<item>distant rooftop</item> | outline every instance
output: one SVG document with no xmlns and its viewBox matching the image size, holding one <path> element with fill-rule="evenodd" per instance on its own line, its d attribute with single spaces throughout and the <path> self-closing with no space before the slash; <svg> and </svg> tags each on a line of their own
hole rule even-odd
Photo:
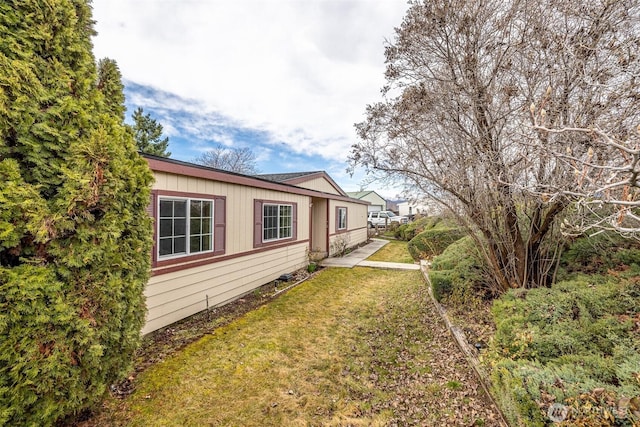
<svg viewBox="0 0 640 427">
<path fill-rule="evenodd" d="M 288 181 L 309 175 L 318 174 L 322 174 L 322 171 L 314 171 L 310 172 L 302 172 L 282 173 L 266 174 L 262 174 L 256 175 L 256 177 L 276 182 L 284 182 Z"/>
<path fill-rule="evenodd" d="M 361 191 L 359 192 L 347 192 L 348 195 L 353 198 L 360 199 L 373 192 L 374 191 Z"/>
</svg>

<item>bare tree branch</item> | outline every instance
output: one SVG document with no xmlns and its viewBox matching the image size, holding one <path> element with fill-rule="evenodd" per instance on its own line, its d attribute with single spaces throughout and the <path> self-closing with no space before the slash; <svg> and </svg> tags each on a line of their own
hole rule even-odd
<svg viewBox="0 0 640 427">
<path fill-rule="evenodd" d="M 553 277 L 565 223 L 584 205 L 593 210 L 604 200 L 598 189 L 620 208 L 631 201 L 622 190 L 637 179 L 636 146 L 628 145 L 630 125 L 640 123 L 640 55 L 640 5 L 631 0 L 580 0 L 527 2 L 519 0 L 455 1 L 413 1 L 393 41 L 386 48 L 386 80 L 382 102 L 367 106 L 367 120 L 355 126 L 361 140 L 352 147 L 349 165 L 404 182 L 407 191 L 421 192 L 445 203 L 476 236 L 492 269 L 496 293 L 511 287 L 547 286 Z M 607 149 L 596 150 L 596 140 L 602 140 Z M 630 206 L 624 217 L 632 220 L 635 214 Z"/>
<path fill-rule="evenodd" d="M 242 148 L 226 147 L 219 145 L 203 153 L 194 160 L 195 163 L 218 169 L 249 175 L 255 175 L 260 173 L 256 164 L 256 156 L 250 148 L 246 147 Z"/>
</svg>

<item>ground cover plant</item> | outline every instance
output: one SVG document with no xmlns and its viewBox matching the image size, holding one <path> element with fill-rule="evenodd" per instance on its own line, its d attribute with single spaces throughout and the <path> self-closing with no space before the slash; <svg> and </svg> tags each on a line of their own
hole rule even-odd
<svg viewBox="0 0 640 427">
<path fill-rule="evenodd" d="M 437 425 L 499 425 L 498 417 L 432 306 L 427 304 L 426 285 L 418 272 L 383 271 L 360 267 L 352 269 L 324 269 L 311 279 L 256 310 L 218 329 L 212 334 L 148 369 L 138 379 L 136 392 L 124 400 L 110 400 L 94 425 L 283 425 Z"/>
<path fill-rule="evenodd" d="M 640 282 L 638 275 L 640 268 L 637 266 L 621 275 L 576 275 L 549 288 L 510 291 L 494 304 L 493 311 L 497 329 L 490 356 L 493 366 L 493 381 L 497 396 L 505 413 L 515 425 L 544 425 L 548 421 L 547 412 L 552 404 L 560 403 L 570 408 L 565 420 L 570 425 L 637 425 L 640 419 Z"/>
<path fill-rule="evenodd" d="M 488 359 L 492 365 L 495 393 L 506 415 L 512 422 L 527 425 L 543 425 L 548 421 L 548 409 L 555 404 L 565 405 L 568 409 L 564 422 L 568 425 L 637 425 L 640 421 L 640 281 L 640 253 L 637 242 L 607 232 L 595 236 L 579 238 L 566 249 L 557 275 L 559 281 L 550 288 L 530 290 L 512 290 L 494 303 L 493 312 L 497 330 Z"/>
<path fill-rule="evenodd" d="M 640 421 L 640 329 L 640 255 L 637 242 L 614 234 L 602 233 L 596 236 L 579 238 L 566 248 L 557 272 L 558 282 L 549 288 L 513 289 L 493 302 L 490 315 L 491 300 L 484 282 L 484 266 L 471 238 L 466 237 L 454 243 L 433 259 L 429 275 L 435 296 L 444 304 L 464 331 L 469 343 L 481 345 L 481 356 L 492 375 L 493 392 L 504 413 L 513 425 L 542 426 L 551 423 L 548 412 L 552 406 L 562 404 L 569 410 L 564 417 L 564 425 L 637 425 Z"/>
<path fill-rule="evenodd" d="M 407 242 L 403 241 L 390 240 L 388 243 L 366 260 L 373 261 L 393 262 L 402 263 L 414 263 L 413 259 L 409 253 L 407 247 Z"/>
</svg>

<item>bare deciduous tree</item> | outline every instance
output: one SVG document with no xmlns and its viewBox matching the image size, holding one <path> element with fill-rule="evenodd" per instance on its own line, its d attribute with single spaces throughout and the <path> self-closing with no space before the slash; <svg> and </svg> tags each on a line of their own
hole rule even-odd
<svg viewBox="0 0 640 427">
<path fill-rule="evenodd" d="M 573 201 L 568 193 L 556 192 L 554 197 L 545 197 L 542 190 L 550 188 L 575 189 L 574 169 L 565 160 L 553 154 L 568 150 L 580 157 L 593 143 L 593 134 L 552 132 L 537 128 L 534 118 L 541 107 L 533 103 L 543 99 L 545 124 L 550 129 L 597 127 L 617 138 L 637 120 L 640 96 L 637 81 L 639 66 L 639 7 L 636 1 L 595 0 L 541 1 L 507 0 L 467 1 L 432 0 L 412 3 L 393 43 L 386 48 L 387 84 L 383 90 L 384 101 L 367 107 L 367 120 L 356 125 L 361 141 L 353 146 L 350 158 L 351 168 L 362 166 L 369 172 L 402 182 L 413 191 L 421 192 L 445 204 L 471 231 L 483 249 L 493 275 L 496 293 L 510 288 L 543 286 L 551 283 L 561 237 L 558 224 Z"/>
<path fill-rule="evenodd" d="M 250 175 L 254 175 L 259 173 L 256 163 L 256 156 L 250 148 L 246 147 L 242 148 L 230 147 L 226 147 L 219 145 L 203 153 L 195 159 L 195 163 L 201 164 L 210 167 L 228 171 Z"/>
<path fill-rule="evenodd" d="M 553 134 L 581 134 L 590 136 L 592 144 L 587 151 L 577 155 L 569 148 L 564 152 L 549 152 L 554 156 L 573 170 L 575 185 L 571 188 L 540 187 L 537 191 L 540 196 L 550 198 L 559 197 L 568 197 L 575 201 L 575 208 L 563 223 L 564 233 L 577 235 L 587 233 L 594 234 L 604 231 L 613 231 L 629 237 L 640 239 L 640 126 L 628 135 L 626 140 L 618 140 L 600 129 L 574 128 L 550 129 L 544 125 L 544 118 L 539 109 L 534 115 L 534 128 L 541 132 Z M 538 145 L 541 151 L 549 151 L 549 147 Z"/>
</svg>

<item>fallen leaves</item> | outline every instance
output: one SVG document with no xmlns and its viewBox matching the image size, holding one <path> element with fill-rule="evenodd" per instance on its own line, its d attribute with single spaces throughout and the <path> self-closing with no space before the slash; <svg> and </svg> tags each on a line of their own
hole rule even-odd
<svg viewBox="0 0 640 427">
<path fill-rule="evenodd" d="M 501 425 L 499 414 L 479 384 L 474 372 L 457 346 L 427 297 L 426 285 L 412 288 L 405 293 L 391 294 L 383 301 L 378 301 L 379 312 L 357 326 L 361 341 L 351 347 L 350 358 L 363 363 L 354 363 L 342 370 L 343 375 L 353 375 L 357 380 L 371 382 L 372 388 L 389 398 L 373 400 L 370 412 L 390 410 L 393 414 L 390 425 L 458 425 L 462 426 L 479 425 Z"/>
</svg>

